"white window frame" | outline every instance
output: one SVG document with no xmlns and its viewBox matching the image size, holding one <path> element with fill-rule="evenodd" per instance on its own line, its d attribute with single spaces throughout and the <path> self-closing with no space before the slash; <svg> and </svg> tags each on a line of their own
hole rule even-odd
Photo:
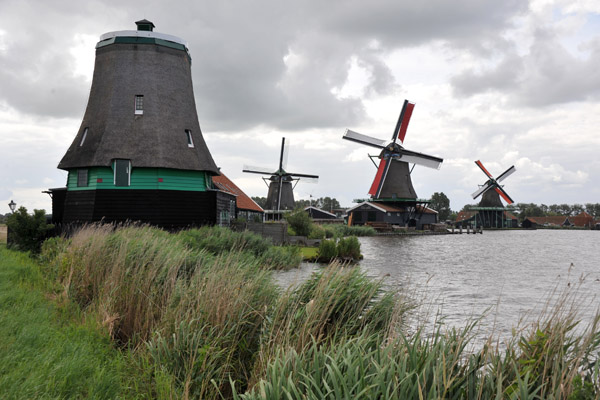
<svg viewBox="0 0 600 400">
<path fill-rule="evenodd" d="M 81 140 L 79 146 L 82 147 L 86 139 L 88 131 L 88 127 L 86 127 L 83 132 Z"/>
<path fill-rule="evenodd" d="M 135 95 L 134 101 L 134 105 L 135 115 L 143 115 L 143 108 L 144 96 L 142 95 Z M 140 100 L 139 102 L 137 101 Z"/>
<path fill-rule="evenodd" d="M 195 148 L 192 135 L 192 131 L 188 129 L 185 129 L 186 134 L 187 138 L 188 147 L 191 148 Z"/>
</svg>

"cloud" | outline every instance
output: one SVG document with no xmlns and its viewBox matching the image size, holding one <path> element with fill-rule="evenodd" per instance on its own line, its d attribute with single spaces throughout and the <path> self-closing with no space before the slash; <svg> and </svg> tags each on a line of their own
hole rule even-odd
<svg viewBox="0 0 600 400">
<path fill-rule="evenodd" d="M 539 108 L 557 104 L 590 100 L 598 100 L 600 96 L 600 72 L 597 67 L 600 62 L 600 38 L 597 34 L 593 39 L 578 41 L 579 48 L 568 47 L 558 27 L 539 26 L 532 32 L 530 44 L 523 54 L 516 44 L 494 56 L 500 59 L 491 66 L 484 64 L 467 68 L 453 77 L 451 83 L 456 96 L 471 96 L 491 92 L 505 95 L 510 102 L 516 105 Z"/>
</svg>

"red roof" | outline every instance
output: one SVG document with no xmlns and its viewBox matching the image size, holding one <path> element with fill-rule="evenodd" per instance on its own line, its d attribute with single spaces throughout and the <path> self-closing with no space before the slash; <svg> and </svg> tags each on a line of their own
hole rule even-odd
<svg viewBox="0 0 600 400">
<path fill-rule="evenodd" d="M 477 214 L 477 211 L 460 211 L 458 214 L 455 222 L 459 222 L 471 219 L 471 218 Z"/>
<path fill-rule="evenodd" d="M 586 212 L 583 212 L 573 217 L 569 217 L 569 221 L 574 225 L 578 227 L 590 227 L 594 224 L 594 220 L 592 216 Z"/>
<path fill-rule="evenodd" d="M 528 220 L 537 224 L 538 225 L 553 225 L 560 226 L 564 225 L 567 220 L 567 216 L 549 216 L 545 217 L 527 217 Z"/>
<path fill-rule="evenodd" d="M 219 189 L 226 192 L 230 193 L 236 196 L 236 206 L 238 209 L 259 212 L 264 212 L 264 210 L 253 200 L 249 197 L 238 187 L 221 172 L 219 176 L 213 176 L 212 180 L 214 185 Z"/>
</svg>

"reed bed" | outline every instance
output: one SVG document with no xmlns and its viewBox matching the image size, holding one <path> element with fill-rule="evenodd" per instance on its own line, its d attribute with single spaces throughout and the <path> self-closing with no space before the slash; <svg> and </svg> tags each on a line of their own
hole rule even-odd
<svg viewBox="0 0 600 400">
<path fill-rule="evenodd" d="M 140 387 L 140 397 L 220 399 L 335 399 L 339 398 L 368 399 L 592 399 L 600 397 L 600 348 L 599 315 L 588 325 L 580 327 L 576 296 L 567 289 L 532 322 L 516 327 L 512 339 L 502 345 L 491 335 L 483 345 L 475 341 L 476 320 L 459 329 L 443 329 L 441 324 L 432 332 L 420 326 L 408 326 L 409 316 L 417 307 L 409 296 L 384 290 L 383 283 L 368 277 L 357 267 L 334 262 L 297 287 L 282 291 L 273 284 L 270 271 L 283 263 L 270 264 L 264 256 L 273 248 L 251 236 L 239 236 L 213 227 L 173 234 L 144 226 L 89 226 L 68 239 L 54 239 L 45 243 L 42 253 L 48 276 L 61 284 L 60 296 L 76 301 L 88 321 L 95 318 L 98 326 L 110 334 L 116 344 L 138 361 L 136 373 L 145 384 Z"/>
</svg>

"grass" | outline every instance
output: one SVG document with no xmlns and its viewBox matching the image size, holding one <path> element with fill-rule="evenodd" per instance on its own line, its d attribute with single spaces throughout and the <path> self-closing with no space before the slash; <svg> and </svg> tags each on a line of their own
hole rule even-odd
<svg viewBox="0 0 600 400">
<path fill-rule="evenodd" d="M 72 319 L 74 315 L 65 304 L 49 302 L 46 294 L 48 289 L 37 264 L 25 254 L 7 250 L 2 246 L 0 253 L 0 397 L 7 399 L 38 398 L 114 398 L 124 395 L 126 384 L 126 362 L 114 348 L 108 336 L 102 334 L 96 329 Z"/>
<path fill-rule="evenodd" d="M 310 261 L 314 260 L 317 258 L 318 254 L 318 248 L 316 247 L 300 247 L 300 249 L 303 260 Z"/>
<path fill-rule="evenodd" d="M 7 226 L 4 224 L 0 224 L 0 244 L 6 244 L 7 240 Z"/>
<path fill-rule="evenodd" d="M 596 399 L 600 397 L 600 314 L 587 325 L 581 325 L 577 307 L 581 302 L 572 288 L 554 297 L 553 303 L 528 325 L 516 326 L 512 338 L 500 346 L 492 334 L 484 345 L 474 341 L 478 326 L 477 320 L 458 330 L 407 325 L 415 304 L 407 295 L 385 292 L 382 282 L 368 277 L 359 268 L 334 262 L 287 291 L 278 290 L 271 277 L 272 265 L 264 262 L 260 242 L 209 229 L 187 234 L 171 234 L 144 226 L 111 227 L 91 225 L 69 239 L 52 239 L 43 245 L 41 270 L 25 255 L 2 249 L 0 264 L 0 383 L 1 397 L 65 398 L 80 397 L 243 399 L 372 399 Z"/>
</svg>

